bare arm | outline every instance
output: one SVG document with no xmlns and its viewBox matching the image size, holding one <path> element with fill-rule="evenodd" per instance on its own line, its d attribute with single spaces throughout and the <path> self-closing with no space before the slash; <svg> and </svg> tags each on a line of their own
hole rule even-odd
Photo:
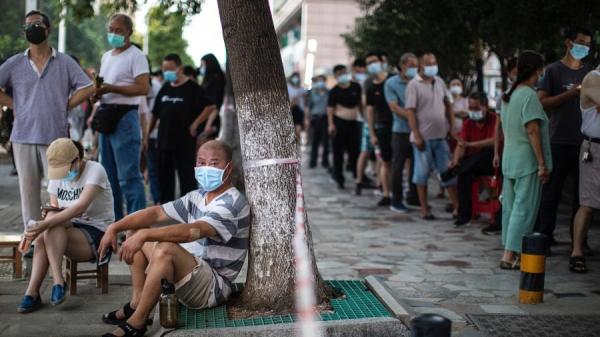
<svg viewBox="0 0 600 337">
<path fill-rule="evenodd" d="M 216 107 L 216 105 L 213 107 L 215 107 L 213 111 L 210 114 L 208 120 L 206 124 L 205 130 L 207 131 L 211 130 L 212 126 L 217 118 L 219 113 L 219 112 Z"/>
<path fill-rule="evenodd" d="M 500 163 L 500 143 L 501 139 L 503 136 L 501 124 L 501 120 L 498 116 L 496 120 L 494 139 L 494 151 L 493 166 L 494 168 L 498 168 Z"/>
<path fill-rule="evenodd" d="M 584 79 L 582 84 L 581 95 L 581 100 L 583 108 L 588 106 L 586 105 L 595 105 L 600 106 L 600 76 L 589 73 Z"/>
<path fill-rule="evenodd" d="M 454 122 L 455 124 L 454 117 L 454 112 L 452 108 L 452 106 L 449 102 L 445 102 L 445 114 L 449 124 L 449 132 L 451 135 L 454 129 Z"/>
<path fill-rule="evenodd" d="M 200 114 L 194 121 L 190 126 L 190 132 L 197 130 L 197 129 L 204 121 L 208 120 L 211 115 L 215 110 L 216 112 L 216 105 L 209 105 L 204 108 Z"/>
<path fill-rule="evenodd" d="M 401 107 L 400 106 L 397 102 L 393 101 L 392 101 L 388 103 L 390 110 L 398 116 L 402 118 L 408 118 L 408 114 L 407 110 Z"/>
<path fill-rule="evenodd" d="M 13 109 L 13 102 L 12 98 L 1 90 L 0 91 L 0 106 L 6 106 L 11 109 Z"/>
<path fill-rule="evenodd" d="M 335 135 L 336 131 L 334 122 L 334 118 L 335 108 L 327 106 L 327 110 L 328 130 L 329 135 L 333 137 Z"/>
<path fill-rule="evenodd" d="M 113 93 L 118 94 L 129 97 L 136 96 L 146 96 L 150 88 L 149 79 L 149 74 L 142 74 L 135 78 L 135 83 L 128 85 L 118 86 L 110 84 L 103 84 L 101 88 L 97 90 L 97 94 Z"/>
<path fill-rule="evenodd" d="M 544 184 L 546 183 L 549 177 L 549 172 L 548 172 L 543 154 L 540 127 L 540 121 L 536 119 L 529 122 L 526 125 L 527 134 L 536 158 L 538 165 L 538 175 Z"/>
<path fill-rule="evenodd" d="M 555 96 L 551 96 L 546 92 L 542 90 L 538 91 L 538 97 L 545 111 L 552 109 L 560 105 L 569 100 L 578 96 L 580 92 L 577 85 L 574 85 L 572 88 L 560 94 Z"/>
<path fill-rule="evenodd" d="M 468 147 L 480 148 L 487 147 L 491 147 L 495 145 L 495 136 L 489 138 L 478 141 L 470 142 L 468 143 Z"/>
<path fill-rule="evenodd" d="M 82 88 L 78 90 L 72 95 L 71 96 L 68 101 L 68 110 L 70 110 L 79 105 L 85 100 L 87 99 L 94 94 L 95 89 L 93 85 L 90 84 L 89 86 Z"/>
</svg>

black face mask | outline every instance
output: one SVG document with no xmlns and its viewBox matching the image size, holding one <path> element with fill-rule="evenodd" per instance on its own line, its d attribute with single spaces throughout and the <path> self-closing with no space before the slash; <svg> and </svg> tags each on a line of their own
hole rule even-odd
<svg viewBox="0 0 600 337">
<path fill-rule="evenodd" d="M 28 27 L 25 31 L 26 37 L 29 42 L 36 45 L 41 43 L 46 40 L 46 29 L 43 27 L 36 25 L 35 25 Z"/>
</svg>

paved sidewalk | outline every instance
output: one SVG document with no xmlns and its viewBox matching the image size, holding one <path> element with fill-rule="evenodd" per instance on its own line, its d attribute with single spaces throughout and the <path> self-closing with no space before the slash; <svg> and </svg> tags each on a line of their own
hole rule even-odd
<svg viewBox="0 0 600 337">
<path fill-rule="evenodd" d="M 368 190 L 359 197 L 352 195 L 350 188 L 339 192 L 322 168 L 303 171 L 308 215 L 312 229 L 319 268 L 325 279 L 359 279 L 371 274 L 380 275 L 395 292 L 396 296 L 411 306 L 415 312 L 437 312 L 453 320 L 457 335 L 462 335 L 466 322 L 465 313 L 550 314 L 600 314 L 600 265 L 598 256 L 589 261 L 590 274 L 584 275 L 571 274 L 568 270 L 568 244 L 559 245 L 552 251 L 556 254 L 547 261 L 545 304 L 532 306 L 518 304 L 519 271 L 501 271 L 497 266 L 502 250 L 499 236 L 485 236 L 480 233 L 481 223 L 476 223 L 460 229 L 453 228 L 449 214 L 443 211 L 445 200 L 431 199 L 433 211 L 442 219 L 428 222 L 420 220 L 417 211 L 404 215 L 395 214 L 385 208 L 375 207 L 378 197 L 371 195 Z M 126 299 L 129 292 L 127 267 L 121 263 L 111 261 L 111 283 L 109 295 L 100 295 L 92 284 L 82 284 L 78 296 L 69 297 L 66 303 L 56 308 L 48 306 L 35 313 L 24 315 L 14 312 L 26 286 L 25 281 L 9 281 L 0 277 L 0 336 L 82 336 L 99 335 L 111 329 L 100 322 L 100 315 L 121 305 Z M 9 165 L 0 165 L 0 232 L 21 233 L 21 228 L 17 179 L 8 175 Z M 562 214 L 559 218 L 558 241 L 569 242 L 567 220 Z M 600 230 L 592 228 L 589 241 L 600 254 Z M 42 294 L 44 302 L 48 303 L 49 285 Z M 5 269 L 6 265 L 0 265 L 0 271 Z M 561 208 L 561 214 L 569 213 Z"/>
</svg>

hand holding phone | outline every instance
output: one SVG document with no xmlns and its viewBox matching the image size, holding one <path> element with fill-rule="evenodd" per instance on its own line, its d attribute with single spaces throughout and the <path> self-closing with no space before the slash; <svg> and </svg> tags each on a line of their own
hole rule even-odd
<svg viewBox="0 0 600 337">
<path fill-rule="evenodd" d="M 100 257 L 97 262 L 97 266 L 99 266 L 99 267 L 108 263 L 109 263 L 112 255 L 112 249 L 110 246 L 105 252 L 104 256 Z"/>
</svg>

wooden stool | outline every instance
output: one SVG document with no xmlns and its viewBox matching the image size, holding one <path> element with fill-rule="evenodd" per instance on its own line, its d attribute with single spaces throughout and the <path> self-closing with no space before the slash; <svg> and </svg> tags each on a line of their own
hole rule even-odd
<svg viewBox="0 0 600 337">
<path fill-rule="evenodd" d="M 108 267 L 108 263 L 100 267 L 96 267 L 96 269 L 82 270 L 78 270 L 78 262 L 74 261 L 69 258 L 65 256 L 66 264 L 66 281 L 68 285 L 69 289 L 70 295 L 76 295 L 77 291 L 77 279 L 96 279 L 96 288 L 102 288 L 101 293 L 104 294 L 108 293 L 108 275 L 109 271 Z"/>
<path fill-rule="evenodd" d="M 8 256 L 0 256 L 0 262 L 8 262 L 12 263 L 13 267 L 13 273 L 15 278 L 22 278 L 22 255 L 18 248 L 21 239 L 21 235 L 0 235 L 0 248 L 12 248 L 12 255 Z"/>
</svg>

